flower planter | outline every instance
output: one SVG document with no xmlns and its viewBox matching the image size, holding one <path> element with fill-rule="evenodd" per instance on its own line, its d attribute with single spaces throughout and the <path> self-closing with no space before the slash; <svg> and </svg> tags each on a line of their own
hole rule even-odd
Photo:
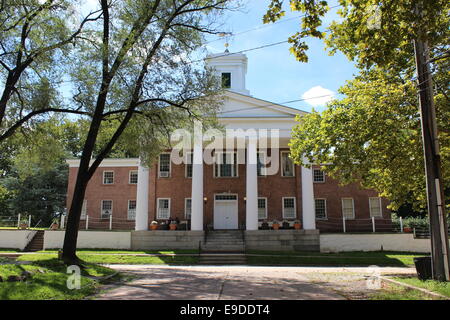
<svg viewBox="0 0 450 320">
<path fill-rule="evenodd" d="M 23 223 L 24 224 L 20 224 L 20 229 L 27 229 L 28 227 L 28 225 Z"/>
<path fill-rule="evenodd" d="M 300 230 L 301 228 L 301 224 L 299 223 L 295 223 L 294 226 L 295 231 L 296 230 Z"/>
<path fill-rule="evenodd" d="M 278 224 L 273 224 L 272 226 L 273 230 L 279 230 L 280 225 Z"/>
<path fill-rule="evenodd" d="M 59 227 L 59 225 L 55 223 L 53 223 L 50 228 L 52 230 L 57 230 Z"/>
<path fill-rule="evenodd" d="M 411 233 L 412 232 L 412 228 L 410 227 L 404 227 L 403 230 L 403 232 L 407 233 Z"/>
<path fill-rule="evenodd" d="M 150 229 L 153 230 L 157 230 L 158 229 L 158 225 L 156 224 L 152 224 L 151 226 L 150 224 Z"/>
<path fill-rule="evenodd" d="M 172 230 L 176 230 L 177 229 L 177 225 L 175 224 L 171 224 L 169 226 L 171 231 Z"/>
</svg>

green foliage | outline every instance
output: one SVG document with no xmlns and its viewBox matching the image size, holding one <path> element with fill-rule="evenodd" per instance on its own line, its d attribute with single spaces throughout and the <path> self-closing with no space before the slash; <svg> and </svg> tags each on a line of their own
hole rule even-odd
<svg viewBox="0 0 450 320">
<path fill-rule="evenodd" d="M 374 70 L 362 74 L 339 90 L 346 98 L 332 101 L 323 113 L 313 112 L 299 119 L 293 131 L 293 138 L 290 144 L 292 157 L 298 163 L 303 163 L 303 154 L 312 162 L 326 164 L 322 168 L 344 184 L 359 181 L 363 187 L 376 189 L 383 196 L 391 200 L 391 209 L 397 209 L 405 202 L 414 203 L 417 210 L 426 206 L 422 143 L 416 89 L 413 82 L 392 78 L 381 71 Z M 449 135 L 444 132 L 440 134 L 442 165 L 446 174 L 444 180 L 448 189 L 450 182 L 448 174 L 450 166 L 450 156 L 449 152 L 450 142 Z M 437 104 L 441 107 L 437 122 L 445 128 L 445 122 L 450 113 L 449 105 Z"/>
<path fill-rule="evenodd" d="M 412 203 L 414 210 L 422 211 L 426 206 L 425 182 L 420 121 L 414 70 L 415 65 L 412 41 L 416 39 L 426 40 L 429 44 L 435 90 L 435 100 L 441 150 L 441 156 L 446 194 L 450 194 L 450 109 L 448 84 L 450 79 L 448 54 L 450 34 L 449 2 L 438 0 L 415 2 L 404 0 L 367 1 L 363 0 L 350 1 L 341 0 L 339 14 L 341 19 L 332 22 L 325 40 L 331 54 L 339 50 L 356 63 L 361 73 L 338 90 L 345 98 L 332 101 L 323 113 L 314 112 L 302 118 L 294 129 L 291 145 L 291 155 L 297 163 L 304 163 L 304 155 L 310 162 L 324 164 L 323 169 L 343 183 L 360 182 L 363 187 L 377 190 L 381 195 L 391 200 L 390 207 L 395 210 L 405 203 Z M 290 0 L 291 10 L 304 12 L 299 39 L 303 41 L 306 36 L 322 38 L 320 34 L 314 35 L 311 31 L 316 29 L 327 10 L 325 1 Z M 282 0 L 273 0 L 264 22 L 277 20 L 283 15 Z M 300 48 L 292 47 L 300 61 L 305 61 L 306 48 L 304 44 Z"/>
</svg>

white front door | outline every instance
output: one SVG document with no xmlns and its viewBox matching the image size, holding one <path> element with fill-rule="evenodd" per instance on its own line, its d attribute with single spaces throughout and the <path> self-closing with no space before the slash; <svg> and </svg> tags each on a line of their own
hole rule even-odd
<svg viewBox="0 0 450 320">
<path fill-rule="evenodd" d="M 238 204 L 236 195 L 225 194 L 223 195 L 215 195 L 214 212 L 214 229 L 238 229 Z"/>
</svg>

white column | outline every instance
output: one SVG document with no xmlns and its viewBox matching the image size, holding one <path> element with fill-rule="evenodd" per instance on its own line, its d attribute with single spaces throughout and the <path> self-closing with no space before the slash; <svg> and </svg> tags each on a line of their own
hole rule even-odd
<svg viewBox="0 0 450 320">
<path fill-rule="evenodd" d="M 149 169 L 143 166 L 139 160 L 138 175 L 137 191 L 136 200 L 136 205 L 135 228 L 136 231 L 143 230 L 148 230 L 148 204 L 149 182 Z"/>
<path fill-rule="evenodd" d="M 312 230 L 316 229 L 315 217 L 314 202 L 313 178 L 312 173 L 312 169 L 301 166 L 302 192 L 302 211 L 303 225 L 303 229 L 308 230 Z"/>
<path fill-rule="evenodd" d="M 197 122 L 194 131 L 193 161 L 192 168 L 192 182 L 191 205 L 191 230 L 196 231 L 203 231 L 203 154 L 202 143 L 201 126 Z"/>
<path fill-rule="evenodd" d="M 247 149 L 246 174 L 246 230 L 258 230 L 258 195 L 257 172 L 257 140 L 253 138 L 249 138 Z"/>
</svg>

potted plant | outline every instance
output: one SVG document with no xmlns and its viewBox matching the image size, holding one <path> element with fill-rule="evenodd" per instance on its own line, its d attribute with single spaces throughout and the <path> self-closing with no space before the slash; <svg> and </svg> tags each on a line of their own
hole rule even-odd
<svg viewBox="0 0 450 320">
<path fill-rule="evenodd" d="M 177 224 L 178 224 L 176 220 L 172 220 L 169 225 L 170 230 L 176 230 L 177 228 Z"/>
<path fill-rule="evenodd" d="M 55 221 L 51 224 L 50 229 L 53 230 L 57 230 L 59 228 L 59 224 Z"/>
<path fill-rule="evenodd" d="M 273 230 L 278 230 L 280 226 L 279 221 L 277 220 L 273 220 L 272 225 Z"/>
<path fill-rule="evenodd" d="M 20 229 L 27 229 L 28 227 L 28 223 L 25 221 L 21 221 L 20 224 Z"/>
<path fill-rule="evenodd" d="M 267 230 L 269 229 L 269 225 L 267 221 L 268 220 L 264 220 L 261 225 L 261 229 L 263 230 Z"/>
<path fill-rule="evenodd" d="M 301 229 L 301 224 L 300 220 L 295 220 L 294 223 L 294 229 L 297 230 Z"/>
<path fill-rule="evenodd" d="M 150 229 L 153 230 L 157 230 L 158 228 L 158 222 L 156 221 L 152 221 L 150 225 Z"/>
<path fill-rule="evenodd" d="M 282 225 L 282 229 L 290 229 L 290 224 L 287 220 L 283 220 Z"/>
</svg>

